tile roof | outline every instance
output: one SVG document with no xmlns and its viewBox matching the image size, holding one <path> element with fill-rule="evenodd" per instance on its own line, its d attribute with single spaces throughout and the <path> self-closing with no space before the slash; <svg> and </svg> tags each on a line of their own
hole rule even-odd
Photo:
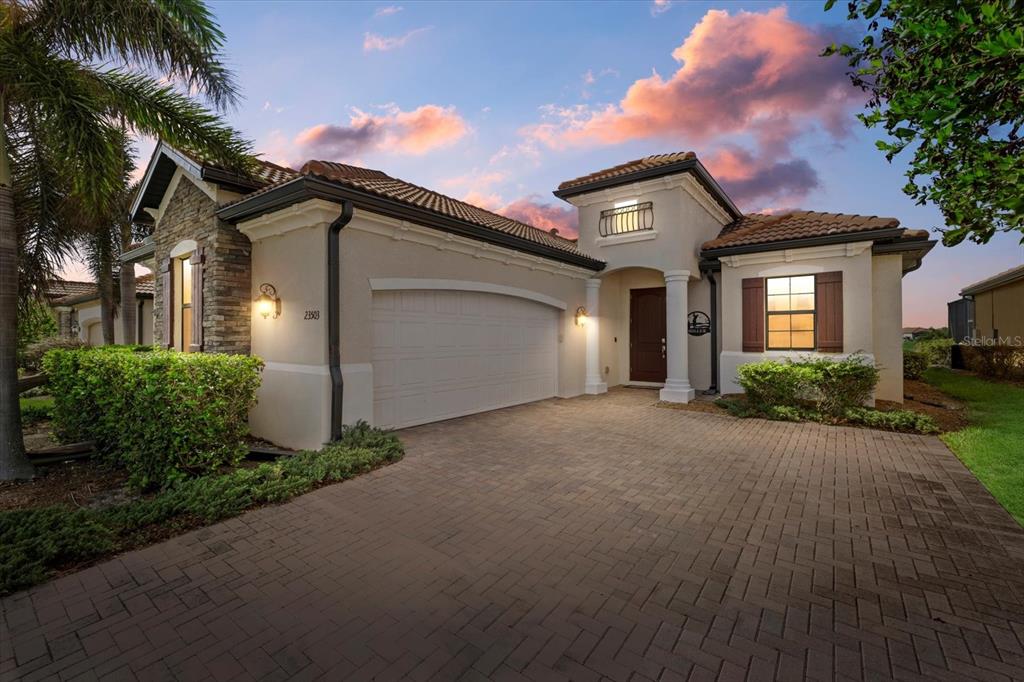
<svg viewBox="0 0 1024 682">
<path fill-rule="evenodd" d="M 649 170 L 684 161 L 696 159 L 696 154 L 691 151 L 654 155 L 631 161 L 598 171 L 563 182 L 558 186 L 558 190 L 565 190 L 642 171 Z"/>
<path fill-rule="evenodd" d="M 73 281 L 69 280 L 53 279 L 47 282 L 45 293 L 46 297 L 51 300 L 86 293 L 96 288 L 96 284 L 93 282 Z"/>
<path fill-rule="evenodd" d="M 71 282 L 79 286 L 76 291 L 70 292 L 52 301 L 52 305 L 68 305 L 90 301 L 99 298 L 98 285 L 93 282 Z M 155 292 L 155 277 L 153 273 L 147 273 L 136 277 L 136 296 L 152 296 Z M 115 291 L 118 284 L 115 280 Z"/>
<path fill-rule="evenodd" d="M 582 257 L 590 257 L 579 250 L 576 241 L 557 236 L 547 231 L 405 181 L 392 177 L 381 171 L 327 161 L 314 160 L 306 163 L 299 173 L 305 175 L 313 175 L 358 190 L 427 210 L 435 213 L 507 234 Z"/>
<path fill-rule="evenodd" d="M 268 184 L 274 184 L 292 179 L 298 175 L 298 172 L 289 167 L 283 166 L 257 158 L 257 168 L 255 172 L 256 178 L 262 182 Z"/>
<path fill-rule="evenodd" d="M 701 250 L 709 251 L 731 247 L 765 245 L 781 242 L 837 235 L 854 235 L 858 233 L 899 227 L 899 221 L 894 218 L 808 211 L 793 211 L 777 215 L 759 214 L 748 214 L 724 227 L 717 238 L 704 243 Z M 908 231 L 919 237 L 922 231 Z"/>
</svg>

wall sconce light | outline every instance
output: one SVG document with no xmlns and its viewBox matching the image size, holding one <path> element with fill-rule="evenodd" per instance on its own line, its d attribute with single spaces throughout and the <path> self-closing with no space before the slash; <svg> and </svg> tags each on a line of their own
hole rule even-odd
<svg viewBox="0 0 1024 682">
<path fill-rule="evenodd" d="M 265 319 L 269 317 L 275 319 L 279 317 L 281 313 L 281 301 L 277 294 L 276 288 L 272 284 L 264 283 L 259 286 L 260 294 L 256 301 L 257 312 Z"/>
<path fill-rule="evenodd" d="M 575 315 L 575 324 L 580 327 L 584 327 L 588 318 L 587 311 L 583 306 L 579 306 L 576 310 Z"/>
</svg>

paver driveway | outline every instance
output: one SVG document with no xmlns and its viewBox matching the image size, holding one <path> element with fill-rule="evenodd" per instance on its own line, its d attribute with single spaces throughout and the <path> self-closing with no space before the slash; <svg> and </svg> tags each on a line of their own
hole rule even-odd
<svg viewBox="0 0 1024 682">
<path fill-rule="evenodd" d="M 398 465 L 122 557 L 6 599 L 1 677 L 231 678 L 629 680 L 839 678 L 1005 679 L 1024 676 L 1024 534 L 937 439 L 862 430 L 745 420 L 654 407 L 654 393 L 625 389 L 600 397 L 540 403 L 405 431 L 408 457 Z"/>
</svg>

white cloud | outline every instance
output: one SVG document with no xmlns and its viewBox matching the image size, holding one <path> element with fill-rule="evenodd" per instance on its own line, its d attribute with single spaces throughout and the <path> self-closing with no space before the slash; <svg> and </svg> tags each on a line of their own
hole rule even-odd
<svg viewBox="0 0 1024 682">
<path fill-rule="evenodd" d="M 416 35 L 430 30 L 430 26 L 414 29 L 400 36 L 384 36 L 368 32 L 364 34 L 363 52 L 382 51 L 388 51 L 402 47 L 411 39 Z"/>
</svg>

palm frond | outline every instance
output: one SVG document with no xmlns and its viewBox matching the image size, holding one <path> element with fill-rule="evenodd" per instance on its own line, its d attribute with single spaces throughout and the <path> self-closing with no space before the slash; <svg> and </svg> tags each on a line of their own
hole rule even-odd
<svg viewBox="0 0 1024 682">
<path fill-rule="evenodd" d="M 205 4 L 197 0 L 41 0 L 34 4 L 30 27 L 40 41 L 48 44 L 63 57 L 89 62 L 113 62 L 136 68 L 152 68 L 160 74 L 182 82 L 189 90 L 203 93 L 216 108 L 220 109 L 237 104 L 239 93 L 233 76 L 223 63 L 221 53 L 225 38 Z"/>
</svg>

